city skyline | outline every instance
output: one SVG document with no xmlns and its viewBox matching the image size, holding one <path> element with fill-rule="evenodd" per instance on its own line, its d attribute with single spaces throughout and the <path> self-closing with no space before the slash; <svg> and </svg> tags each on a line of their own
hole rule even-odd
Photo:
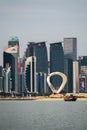
<svg viewBox="0 0 87 130">
<path fill-rule="evenodd" d="M 79 91 L 83 93 L 83 92 L 87 92 L 87 68 L 86 64 L 87 60 L 87 56 L 79 58 L 79 60 L 76 59 L 77 55 L 77 42 L 76 38 L 70 38 L 64 39 L 64 49 L 66 50 L 63 50 L 62 42 L 56 43 L 51 43 L 50 46 L 50 59 L 49 64 L 48 66 L 47 49 L 45 42 L 41 42 L 37 43 L 33 42 L 30 42 L 27 47 L 23 59 L 19 58 L 21 59 L 18 58 L 19 50 L 19 41 L 17 37 L 10 37 L 10 39 L 8 43 L 8 48 L 4 51 L 3 56 L 3 66 L 4 67 L 0 66 L 1 78 L 0 76 L 1 91 L 1 95 L 5 94 L 16 95 L 14 94 L 18 95 L 18 94 L 22 96 L 22 94 L 26 95 L 27 94 L 36 94 L 41 95 L 46 94 L 50 94 L 50 91 L 47 85 L 46 84 L 46 78 L 48 75 L 48 68 L 51 75 L 52 71 L 55 75 L 55 71 L 56 72 L 62 72 L 68 77 L 67 84 L 62 92 L 63 93 L 70 93 Z M 53 87 L 57 89 L 58 89 L 62 82 L 61 77 L 55 76 L 51 78 L 50 82 L 52 82 Z M 80 87 L 78 87 L 79 85 L 80 82 Z M 75 55 L 72 54 L 76 53 L 75 54 Z M 61 76 L 60 73 L 59 76 Z M 78 85 L 75 84 L 79 83 L 78 84 Z M 76 48 L 76 52 L 75 50 Z"/>
<path fill-rule="evenodd" d="M 5 1 L 6 0 L 1 0 L 0 3 L 0 18 L 1 16 L 0 25 L 0 53 L 1 65 L 2 63 L 2 56 L 4 48 L 5 47 L 7 46 L 9 36 L 18 36 L 19 40 L 20 48 L 20 56 L 22 57 L 24 53 L 24 49 L 25 50 L 28 43 L 29 42 L 35 41 L 36 42 L 44 41 L 44 39 L 48 43 L 60 42 L 63 41 L 63 38 L 68 37 L 77 37 L 77 52 L 78 56 L 81 55 L 87 55 L 87 51 L 86 46 L 87 40 L 86 36 L 87 32 L 87 25 L 86 27 L 87 19 L 87 13 L 86 15 L 87 9 L 87 1 L 85 0 L 81 0 L 77 1 L 73 0 L 74 1 L 67 0 L 67 2 L 63 0 L 46 0 L 42 1 L 38 0 L 34 1 L 35 0 L 30 1 L 26 0 L 18 0 L 20 1 L 14 0 L 16 1 L 11 0 Z"/>
</svg>

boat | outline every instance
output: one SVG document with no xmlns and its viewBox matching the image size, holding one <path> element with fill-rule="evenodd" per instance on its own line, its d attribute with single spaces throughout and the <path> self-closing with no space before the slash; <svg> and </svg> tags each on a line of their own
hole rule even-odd
<svg viewBox="0 0 87 130">
<path fill-rule="evenodd" d="M 77 97 L 73 95 L 68 95 L 70 96 L 65 96 L 64 99 L 64 101 L 76 101 L 77 99 Z"/>
</svg>

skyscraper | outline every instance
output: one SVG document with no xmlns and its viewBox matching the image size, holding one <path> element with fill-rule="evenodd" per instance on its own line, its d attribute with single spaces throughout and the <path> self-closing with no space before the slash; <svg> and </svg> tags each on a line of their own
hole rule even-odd
<svg viewBox="0 0 87 130">
<path fill-rule="evenodd" d="M 78 73 L 79 75 L 78 70 L 78 63 L 79 62 L 75 61 L 73 63 L 73 93 L 78 93 L 79 91 L 79 76 Z"/>
<path fill-rule="evenodd" d="M 37 86 L 37 90 L 39 95 L 43 95 L 47 93 L 46 81 L 47 75 L 46 73 L 40 72 L 39 73 L 38 72 L 36 77 L 37 81 L 36 79 Z"/>
<path fill-rule="evenodd" d="M 69 59 L 67 58 L 74 60 L 78 59 L 77 58 L 77 38 L 64 38 L 64 54 L 65 58 L 66 58 Z"/>
<path fill-rule="evenodd" d="M 25 52 L 25 57 L 24 55 L 25 59 L 25 62 L 27 58 L 32 57 L 30 56 L 36 57 L 36 73 L 43 73 L 47 75 L 48 73 L 48 63 L 47 48 L 45 42 L 40 42 L 36 43 L 34 42 L 30 42 L 27 47 L 27 48 Z M 40 84 L 41 87 L 43 87 L 44 86 Z M 28 76 L 27 76 L 28 78 L 30 77 Z M 30 80 L 29 78 L 28 81 Z M 40 89 L 42 90 L 43 88 Z M 30 67 L 29 65 L 28 67 Z M 43 83 L 42 81 L 41 83 Z M 26 65 L 26 62 L 25 63 Z M 38 91 L 38 88 L 37 89 Z"/>
<path fill-rule="evenodd" d="M 28 49 L 27 47 L 25 54 L 25 57 L 36 56 L 36 62 L 37 60 L 36 65 L 36 72 L 41 72 L 48 73 L 48 63 L 47 50 L 45 42 L 41 42 L 37 43 L 30 42 L 28 45 Z"/>
<path fill-rule="evenodd" d="M 16 92 L 17 94 L 18 90 L 18 67 L 17 69 L 18 63 L 18 46 L 13 46 L 15 47 L 6 48 L 8 49 L 4 50 L 3 55 L 3 67 L 6 68 L 8 64 L 9 64 L 9 66 L 11 67 L 11 71 L 12 85 L 12 89 L 11 90 Z"/>
<path fill-rule="evenodd" d="M 26 60 L 25 65 L 25 85 L 27 92 L 34 93 L 38 92 L 37 91 L 36 86 L 36 57 L 34 56 L 30 56 L 32 57 L 28 57 Z"/>
<path fill-rule="evenodd" d="M 25 91 L 25 87 L 24 89 L 25 83 L 24 79 L 25 79 L 24 75 L 25 77 L 24 72 L 19 72 L 18 75 L 19 87 L 19 93 L 22 95 Z"/>
<path fill-rule="evenodd" d="M 64 72 L 67 76 L 68 77 L 68 81 L 66 86 L 65 91 L 70 93 L 73 92 L 73 61 L 76 60 L 77 60 L 77 38 L 64 38 L 64 42 L 63 40 L 64 44 Z"/>
<path fill-rule="evenodd" d="M 66 75 L 67 75 L 68 80 L 66 85 L 64 89 L 64 92 L 72 93 L 73 91 L 73 60 L 71 59 L 64 59 L 64 67 L 65 71 L 64 69 Z"/>
<path fill-rule="evenodd" d="M 18 51 L 18 56 L 19 54 L 19 40 L 17 36 L 10 36 L 8 40 L 8 48 L 16 46 L 18 46 L 17 50 L 18 49 L 17 53 Z"/>
<path fill-rule="evenodd" d="M 79 56 L 78 63 L 79 61 L 79 92 L 82 93 L 87 93 L 87 56 Z"/>
<path fill-rule="evenodd" d="M 6 93 L 10 92 L 11 88 L 10 83 L 11 74 L 10 67 L 9 65 L 8 68 L 6 68 L 4 75 L 4 92 Z"/>
<path fill-rule="evenodd" d="M 79 56 L 78 63 L 79 61 L 79 71 L 80 75 L 83 69 L 83 72 L 85 70 L 87 74 L 87 72 L 85 68 L 87 68 L 87 56 Z"/>
<path fill-rule="evenodd" d="M 0 92 L 3 92 L 4 88 L 4 80 L 3 69 L 1 65 L 0 68 Z"/>
<path fill-rule="evenodd" d="M 62 44 L 61 42 L 57 43 L 54 43 L 50 44 L 50 72 L 60 72 L 64 73 L 64 54 Z M 51 76 L 51 81 L 53 85 L 57 90 L 58 88 L 62 82 L 62 78 L 58 76 L 53 76 L 52 78 Z"/>
</svg>

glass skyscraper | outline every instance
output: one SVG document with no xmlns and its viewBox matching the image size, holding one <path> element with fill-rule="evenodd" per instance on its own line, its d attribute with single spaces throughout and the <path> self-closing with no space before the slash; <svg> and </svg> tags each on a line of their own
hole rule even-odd
<svg viewBox="0 0 87 130">
<path fill-rule="evenodd" d="M 50 73 L 53 72 L 60 72 L 64 73 L 64 54 L 62 44 L 61 42 L 57 42 L 59 43 L 54 43 L 50 44 Z M 62 82 L 62 78 L 59 76 L 52 76 L 51 79 L 51 81 L 53 85 L 57 90 Z"/>
<path fill-rule="evenodd" d="M 37 73 L 36 79 L 37 87 L 38 95 L 43 95 L 47 93 L 46 81 L 47 75 L 46 73 L 40 72 L 41 73 Z"/>
<path fill-rule="evenodd" d="M 4 67 L 0 66 L 0 93 L 3 92 L 4 88 L 4 77 L 3 72 L 3 68 Z"/>
<path fill-rule="evenodd" d="M 66 70 L 65 74 L 67 75 L 68 80 L 65 88 L 64 89 L 65 92 L 72 93 L 73 91 L 73 60 L 71 59 L 65 59 L 64 61 L 64 65 L 66 66 L 64 66 Z"/>
<path fill-rule="evenodd" d="M 5 52 L 3 52 L 3 67 L 6 68 L 6 66 L 8 63 L 11 68 L 11 76 L 12 82 L 12 86 L 11 90 L 14 91 L 15 91 L 15 59 L 13 55 L 9 53 Z"/>
<path fill-rule="evenodd" d="M 47 75 L 48 73 L 48 61 L 47 50 L 46 43 L 44 42 L 40 42 L 36 43 L 34 42 L 30 42 L 27 47 L 25 54 L 25 65 L 26 63 L 26 59 L 33 56 L 34 57 L 36 57 L 36 71 L 37 75 L 39 75 L 39 73 L 43 73 Z M 26 80 L 27 78 L 29 79 L 25 81 L 28 81 L 26 82 L 28 86 L 28 88 L 31 86 L 29 84 L 31 83 L 27 83 L 31 80 L 31 75 L 29 75 L 30 71 L 29 73 L 30 67 L 30 65 L 27 66 L 27 71 Z M 43 88 L 43 83 L 44 82 L 40 82 L 41 89 L 40 87 L 41 91 Z M 37 84 L 36 88 L 38 92 L 38 95 L 40 93 L 39 90 L 38 86 L 39 87 Z M 33 81 L 37 78 L 33 77 L 35 78 L 31 81 L 35 82 Z M 39 76 L 37 76 L 38 78 L 37 80 L 39 81 Z M 44 90 L 43 95 L 45 92 Z M 31 91 L 30 89 L 29 91 Z M 33 74 L 33 71 L 32 72 Z M 42 86 L 41 84 L 42 83 Z"/>
<path fill-rule="evenodd" d="M 18 92 L 18 67 L 17 69 L 18 63 L 18 46 L 13 46 L 15 47 L 6 48 L 8 49 L 4 50 L 3 55 L 3 66 L 5 69 L 8 63 L 11 68 L 11 72 L 12 84 L 12 89 L 11 90 L 16 92 L 17 94 Z"/>
<path fill-rule="evenodd" d="M 65 58 L 70 58 L 68 59 L 76 60 L 77 58 L 77 38 L 64 38 L 64 42 L 63 40 L 64 44 L 64 54 Z"/>
<path fill-rule="evenodd" d="M 30 42 L 28 45 L 28 49 L 27 47 L 25 54 L 25 57 L 36 56 L 36 72 L 41 72 L 48 73 L 48 63 L 47 50 L 45 42 L 41 42 L 37 43 Z"/>
<path fill-rule="evenodd" d="M 63 40 L 64 46 L 64 72 L 67 76 L 68 77 L 68 81 L 66 85 L 65 92 L 69 92 L 69 93 L 73 92 L 73 66 L 72 68 L 73 64 L 73 61 L 77 60 L 77 38 L 64 38 L 64 42 Z"/>
</svg>

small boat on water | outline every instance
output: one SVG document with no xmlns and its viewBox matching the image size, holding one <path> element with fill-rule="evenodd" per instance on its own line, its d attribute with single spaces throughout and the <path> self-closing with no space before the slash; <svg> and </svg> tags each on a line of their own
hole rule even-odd
<svg viewBox="0 0 87 130">
<path fill-rule="evenodd" d="M 65 96 L 64 99 L 64 101 L 76 101 L 77 99 L 77 97 L 73 95 L 68 95 L 70 96 Z"/>
</svg>

